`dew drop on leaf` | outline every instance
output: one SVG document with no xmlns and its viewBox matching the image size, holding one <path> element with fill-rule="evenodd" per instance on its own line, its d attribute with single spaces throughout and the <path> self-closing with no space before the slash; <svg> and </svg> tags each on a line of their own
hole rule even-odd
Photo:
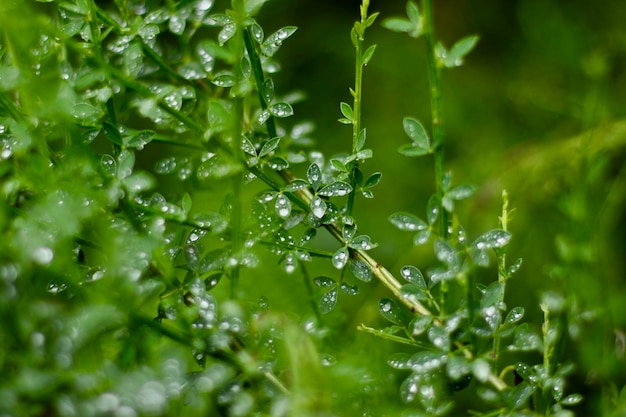
<svg viewBox="0 0 626 417">
<path fill-rule="evenodd" d="M 338 290 L 336 286 L 333 287 L 323 295 L 319 304 L 321 314 L 327 314 L 332 311 L 335 307 L 337 303 L 338 294 Z"/>
<path fill-rule="evenodd" d="M 342 247 L 333 254 L 332 261 L 333 266 L 338 269 L 342 269 L 346 264 L 348 261 L 349 257 L 349 253 L 347 248 L 346 247 Z"/>
<path fill-rule="evenodd" d="M 317 196 L 315 196 L 311 202 L 311 209 L 313 213 L 313 215 L 319 219 L 321 219 L 325 214 L 327 207 L 326 203 L 325 202 L 321 197 Z"/>
</svg>

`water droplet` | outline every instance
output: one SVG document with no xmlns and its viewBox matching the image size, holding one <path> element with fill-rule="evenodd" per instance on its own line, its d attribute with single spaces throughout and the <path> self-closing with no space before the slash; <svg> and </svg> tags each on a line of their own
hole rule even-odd
<svg viewBox="0 0 626 417">
<path fill-rule="evenodd" d="M 47 291 L 51 294 L 56 295 L 68 289 L 67 285 L 63 283 L 60 283 L 50 282 L 47 287 Z"/>
<path fill-rule="evenodd" d="M 35 262 L 41 265 L 47 265 L 51 263 L 53 259 L 54 254 L 51 248 L 45 247 L 38 247 L 33 251 L 32 255 Z"/>
<path fill-rule="evenodd" d="M 168 174 L 173 173 L 177 166 L 177 161 L 176 157 L 168 157 L 158 162 L 155 168 L 155 172 L 159 173 L 160 174 Z"/>
<path fill-rule="evenodd" d="M 296 257 L 294 253 L 291 252 L 286 255 L 285 255 L 281 261 L 281 265 L 283 269 L 286 273 L 290 274 L 294 272 L 297 266 L 298 262 Z"/>
<path fill-rule="evenodd" d="M 336 252 L 335 253 L 332 258 L 332 263 L 334 267 L 338 269 L 342 269 L 346 264 L 349 258 L 349 253 L 347 248 L 346 247 L 342 247 Z"/>
<path fill-rule="evenodd" d="M 291 213 L 291 209 L 292 209 L 290 200 L 283 194 L 278 194 L 277 198 L 276 196 L 275 208 L 278 215 L 283 218 L 287 218 Z"/>
<path fill-rule="evenodd" d="M 188 80 L 195 80 L 202 79 L 206 77 L 203 67 L 196 63 L 189 63 L 179 68 L 178 73 Z"/>
<path fill-rule="evenodd" d="M 105 273 L 104 269 L 96 268 L 87 273 L 85 279 L 87 281 L 95 281 L 99 280 L 104 277 Z"/>
<path fill-rule="evenodd" d="M 327 207 L 327 206 L 324 200 L 318 196 L 317 196 L 315 197 L 314 197 L 311 203 L 311 208 L 314 216 L 320 219 L 324 217 Z"/>
<path fill-rule="evenodd" d="M 321 364 L 326 367 L 329 367 L 334 365 L 337 363 L 337 359 L 331 355 L 325 353 L 321 355 Z"/>
</svg>

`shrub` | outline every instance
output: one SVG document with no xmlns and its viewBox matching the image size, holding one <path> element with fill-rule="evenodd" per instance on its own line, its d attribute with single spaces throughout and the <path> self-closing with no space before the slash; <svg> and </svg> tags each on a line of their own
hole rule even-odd
<svg viewBox="0 0 626 417">
<path fill-rule="evenodd" d="M 370 204 L 383 175 L 367 167 L 372 155 L 362 108 L 364 75 L 378 48 L 366 36 L 379 19 L 364 0 L 349 36 L 355 51 L 355 78 L 349 101 L 339 103 L 339 122 L 351 128 L 345 152 L 327 157 L 311 138 L 313 124 L 293 115 L 301 96 L 277 89 L 278 58 L 281 45 L 297 31 L 292 25 L 267 33 L 256 19 L 265 0 L 233 0 L 231 4 L 202 0 L 155 2 L 71 0 L 64 2 L 7 2 L 0 7 L 4 28 L 0 42 L 0 175 L 3 197 L 0 222 L 4 237 L 0 246 L 1 340 L 0 416 L 129 416 L 188 415 L 235 416 L 382 415 L 427 416 L 470 414 L 488 416 L 571 415 L 583 398 L 567 379 L 578 370 L 565 350 L 594 312 L 564 291 L 542 291 L 539 321 L 525 321 L 526 303 L 509 294 L 508 284 L 523 264 L 510 253 L 512 210 L 505 190 L 497 226 L 472 236 L 461 224 L 470 220 L 458 209 L 478 188 L 453 178 L 444 158 L 446 143 L 441 74 L 461 65 L 480 39 L 472 34 L 447 47 L 435 37 L 432 0 L 406 3 L 406 16 L 382 19 L 382 27 L 425 42 L 425 69 L 429 82 L 431 118 L 428 122 L 412 116 L 397 117 L 408 139 L 398 153 L 433 163 L 434 188 L 423 208 L 384 214 L 382 223 L 410 233 L 419 256 L 400 268 L 385 267 L 373 256 L 377 238 L 364 233 L 377 229 L 359 221 L 354 206 Z M 589 253 L 563 236 L 557 242 L 561 257 L 554 271 L 564 277 L 580 265 L 590 266 Z M 602 398 L 612 405 L 602 412 L 624 413 L 626 402 L 617 382 L 608 382 Z M 623 365 L 623 345 L 602 358 L 607 363 Z M 624 343 L 623 331 L 615 330 L 617 343 Z"/>
</svg>

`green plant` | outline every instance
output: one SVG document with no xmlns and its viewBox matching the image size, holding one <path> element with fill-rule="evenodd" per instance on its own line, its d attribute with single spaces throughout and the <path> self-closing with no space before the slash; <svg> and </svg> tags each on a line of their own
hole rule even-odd
<svg viewBox="0 0 626 417">
<path fill-rule="evenodd" d="M 423 219 L 413 213 L 399 212 L 388 217 L 397 228 L 415 233 L 414 245 L 433 249 L 420 266 L 407 265 L 392 273 L 368 253 L 378 246 L 354 211 L 382 180 L 381 172 L 366 173 L 366 161 L 372 158 L 362 111 L 365 71 L 377 48 L 366 43 L 366 34 L 378 20 L 365 0 L 349 36 L 355 49 L 355 85 L 350 90 L 353 103 L 340 102 L 341 123 L 352 127 L 349 152 L 327 157 L 312 143 L 310 122 L 291 122 L 299 96 L 278 91 L 276 53 L 297 28 L 287 25 L 267 35 L 257 19 L 265 0 L 234 0 L 229 4 L 205 0 L 156 2 L 74 0 L 2 4 L 0 14 L 5 25 L 0 40 L 0 176 L 2 191 L 0 262 L 2 327 L 0 413 L 13 416 L 262 415 L 280 416 L 335 415 L 566 415 L 583 397 L 570 391 L 565 380 L 574 368 L 563 360 L 567 321 L 580 316 L 574 302 L 553 291 L 543 296 L 541 332 L 522 320 L 526 309 L 506 306 L 507 284 L 522 264 L 508 258 L 511 212 L 505 191 L 498 227 L 473 238 L 466 236 L 457 207 L 478 191 L 474 185 L 454 183 L 443 158 L 446 144 L 441 72 L 459 66 L 478 41 L 476 36 L 465 37 L 447 50 L 435 37 L 432 0 L 407 4 L 407 17 L 383 20 L 386 28 L 424 39 L 430 90 L 431 135 L 417 118 L 405 117 L 402 124 L 411 142 L 398 149 L 405 157 L 433 157 L 435 186 Z M 374 365 L 366 346 L 381 339 L 392 342 L 374 350 Z M 342 319 L 341 307 L 356 312 L 353 324 Z M 354 300 L 364 292 L 369 293 L 361 310 Z M 378 315 L 392 325 L 379 329 Z M 481 399 L 468 406 L 467 395 Z"/>
</svg>

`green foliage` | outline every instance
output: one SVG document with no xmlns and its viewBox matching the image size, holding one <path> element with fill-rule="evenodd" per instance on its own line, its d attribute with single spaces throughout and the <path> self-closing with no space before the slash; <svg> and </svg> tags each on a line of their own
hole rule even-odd
<svg viewBox="0 0 626 417">
<path fill-rule="evenodd" d="M 404 210 L 387 216 L 390 224 L 411 234 L 422 255 L 392 273 L 369 254 L 381 243 L 354 207 L 368 202 L 383 173 L 365 168 L 375 152 L 366 146 L 368 133 L 363 118 L 364 76 L 378 49 L 365 43 L 378 17 L 364 0 L 349 35 L 355 51 L 352 103 L 340 102 L 340 123 L 351 126 L 344 153 L 327 156 L 310 139 L 312 124 L 294 120 L 299 96 L 282 92 L 275 81 L 280 48 L 298 29 L 287 25 L 267 35 L 258 20 L 266 0 L 136 2 L 132 1 L 52 0 L 2 3 L 0 19 L 6 23 L 0 35 L 0 229 L 0 341 L 0 416 L 168 416 L 172 415 L 261 416 L 378 415 L 431 416 L 450 415 L 567 416 L 586 398 L 569 387 L 577 367 L 563 357 L 571 337 L 587 318 L 576 298 L 560 291 L 543 291 L 540 322 L 533 322 L 522 303 L 510 296 L 509 280 L 518 276 L 523 261 L 508 262 L 512 244 L 508 193 L 502 191 L 502 212 L 497 226 L 485 232 L 466 232 L 462 207 L 479 189 L 471 184 L 455 182 L 443 159 L 447 141 L 443 124 L 442 71 L 459 66 L 477 44 L 478 36 L 463 37 L 448 50 L 435 38 L 432 0 L 406 3 L 406 18 L 385 18 L 381 26 L 425 41 L 426 65 L 430 88 L 431 124 L 408 116 L 397 120 L 411 142 L 398 148 L 401 155 L 432 161 L 435 183 L 422 214 Z M 560 235 L 555 275 L 563 277 L 591 264 L 584 236 L 575 241 Z M 575 199 L 562 208 L 574 225 L 582 222 Z M 608 399 L 621 411 L 626 401 L 615 385 Z"/>
</svg>

